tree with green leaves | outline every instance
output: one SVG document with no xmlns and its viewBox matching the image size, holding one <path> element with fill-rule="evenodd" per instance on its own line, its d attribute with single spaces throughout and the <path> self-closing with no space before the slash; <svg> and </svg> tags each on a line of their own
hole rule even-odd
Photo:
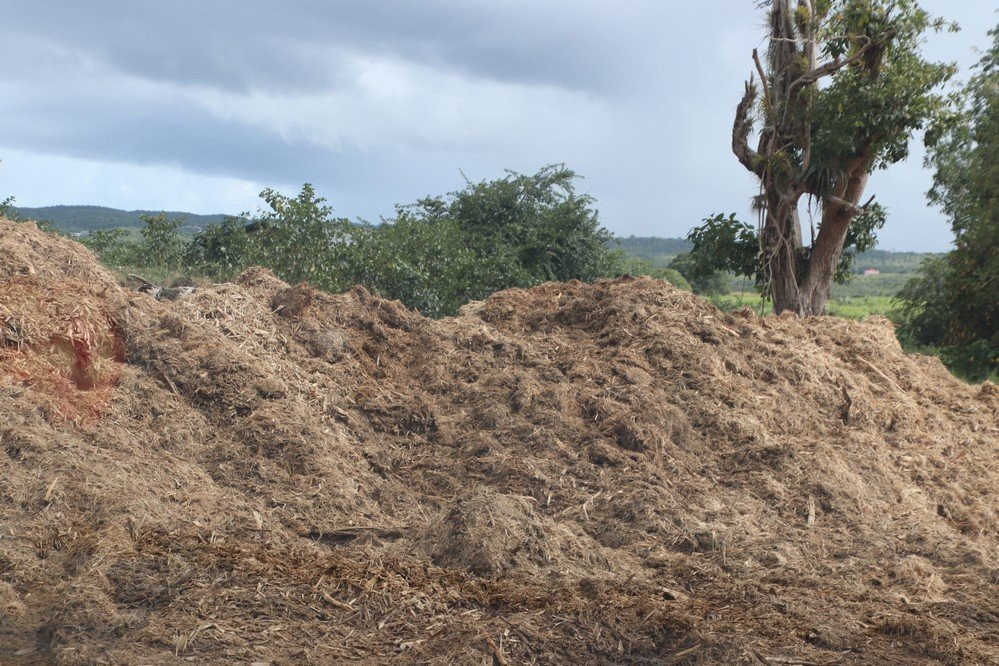
<svg viewBox="0 0 999 666">
<path fill-rule="evenodd" d="M 195 234 L 186 248 L 184 259 L 185 266 L 198 274 L 221 280 L 230 280 L 248 267 L 253 251 L 253 237 L 246 229 L 248 222 L 245 216 L 225 216 L 220 224 L 209 225 Z"/>
<path fill-rule="evenodd" d="M 185 218 L 181 216 L 170 218 L 164 212 L 156 215 L 142 214 L 141 218 L 144 224 L 141 230 L 142 240 L 137 248 L 137 255 L 139 264 L 145 266 L 155 266 L 175 271 L 181 267 L 185 248 L 185 241 L 180 232 Z"/>
<path fill-rule="evenodd" d="M 264 190 L 260 195 L 268 207 L 259 211 L 252 225 L 253 238 L 250 244 L 250 261 L 268 267 L 284 280 L 291 282 L 304 281 L 322 289 L 338 291 L 351 287 L 341 279 L 343 265 L 350 248 L 353 227 L 348 219 L 335 217 L 332 208 L 324 198 L 317 196 L 312 185 L 306 183 L 296 197 L 289 197 L 269 188 Z"/>
<path fill-rule="evenodd" d="M 928 194 L 930 202 L 941 207 L 950 220 L 955 237 L 954 248 L 943 257 L 923 262 L 919 276 L 908 283 L 900 293 L 900 335 L 912 342 L 940 347 L 944 360 L 953 368 L 969 378 L 980 379 L 999 373 L 999 29 L 999 25 L 989 33 L 994 41 L 977 66 L 975 74 L 963 89 L 953 96 L 954 112 L 927 132 L 928 155 L 925 163 L 934 169 L 933 187 Z"/>
<path fill-rule="evenodd" d="M 932 19 L 914 0 L 796 0 L 768 0 L 768 43 L 765 59 L 752 52 L 759 83 L 751 76 L 736 111 L 732 134 L 733 151 L 741 164 L 759 179 L 760 193 L 755 200 L 761 218 L 755 228 L 722 216 L 709 217 L 690 237 L 696 243 L 692 253 L 702 266 L 735 264 L 743 274 L 754 276 L 770 294 L 777 312 L 788 310 L 804 315 L 823 314 L 833 280 L 847 276 L 851 254 L 872 247 L 886 211 L 864 195 L 870 173 L 905 159 L 911 134 L 940 113 L 945 101 L 934 91 L 954 73 L 951 65 L 929 62 L 920 56 L 920 45 L 926 31 L 945 27 L 941 21 Z M 818 222 L 804 231 L 799 210 L 803 204 L 816 205 Z M 749 145 L 755 119 L 760 122 L 755 149 Z M 727 254 L 710 255 L 722 248 Z"/>
<path fill-rule="evenodd" d="M 456 313 L 459 307 L 469 300 L 468 294 L 477 277 L 476 255 L 468 248 L 466 236 L 451 218 L 425 219 L 404 208 L 400 208 L 395 218 L 378 226 L 368 225 L 357 230 L 349 261 L 344 264 L 345 280 L 364 285 L 377 294 L 399 300 L 427 316 L 437 317 Z"/>
<path fill-rule="evenodd" d="M 563 165 L 550 165 L 530 175 L 508 171 L 505 177 L 466 185 L 463 189 L 443 197 L 427 197 L 401 210 L 429 221 L 449 219 L 463 235 L 466 247 L 476 257 L 476 273 L 469 285 L 467 300 L 480 299 L 500 289 L 517 286 L 532 286 L 546 281 L 591 280 L 613 273 L 615 256 L 606 245 L 614 236 L 600 225 L 594 199 L 575 190 L 578 174 Z"/>
<path fill-rule="evenodd" d="M 370 230 L 365 238 L 359 238 L 352 256 L 360 270 L 357 281 L 433 316 L 454 314 L 459 306 L 505 288 L 532 286 L 546 281 L 589 280 L 615 274 L 621 266 L 618 254 L 607 246 L 614 236 L 600 225 L 592 197 L 575 192 L 576 173 L 562 165 L 550 165 L 531 175 L 508 171 L 505 177 L 476 183 L 470 182 L 462 189 L 444 196 L 426 197 L 411 205 L 398 207 L 396 218 Z"/>
</svg>

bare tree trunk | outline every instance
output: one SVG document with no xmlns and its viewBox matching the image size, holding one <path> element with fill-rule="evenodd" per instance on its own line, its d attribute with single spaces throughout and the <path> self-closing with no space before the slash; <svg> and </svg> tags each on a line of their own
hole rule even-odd
<svg viewBox="0 0 999 666">
<path fill-rule="evenodd" d="M 847 232 L 853 219 L 864 210 L 858 206 L 868 180 L 868 160 L 866 155 L 855 159 L 847 176 L 825 200 L 819 233 L 812 248 L 802 298 L 805 308 L 799 314 L 812 315 L 822 314 L 828 301 L 831 287 L 842 253 Z"/>
<path fill-rule="evenodd" d="M 799 312 L 800 308 L 801 289 L 798 280 L 803 262 L 801 231 L 796 202 L 780 202 L 768 205 L 768 211 L 772 210 L 777 214 L 767 213 L 762 236 L 762 250 L 767 263 L 767 273 L 770 278 L 771 294 L 775 309 L 779 313 L 788 310 Z"/>
</svg>

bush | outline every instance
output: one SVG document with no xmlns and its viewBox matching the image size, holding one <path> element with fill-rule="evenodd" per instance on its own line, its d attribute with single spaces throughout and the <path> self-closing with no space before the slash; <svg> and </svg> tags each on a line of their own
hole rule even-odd
<svg viewBox="0 0 999 666">
<path fill-rule="evenodd" d="M 513 287 L 528 287 L 547 281 L 590 280 L 614 274 L 619 264 L 617 254 L 606 246 L 612 235 L 600 226 L 592 197 L 575 193 L 576 173 L 560 165 L 547 167 L 530 176 L 508 171 L 504 178 L 468 184 L 463 189 L 441 197 L 427 197 L 412 205 L 399 207 L 395 219 L 369 229 L 365 236 L 358 236 L 350 255 L 349 275 L 385 297 L 397 298 L 431 316 L 454 314 L 463 303 L 484 298 L 498 290 Z"/>
<path fill-rule="evenodd" d="M 352 225 L 348 219 L 333 217 L 333 210 L 322 197 L 317 197 L 311 184 L 306 183 L 297 197 L 289 198 L 271 189 L 264 190 L 260 195 L 269 208 L 259 211 L 250 248 L 249 260 L 271 269 L 283 280 L 294 283 L 305 281 L 316 287 L 332 291 L 340 291 L 352 286 L 343 280 L 343 267 L 352 239 Z"/>
<path fill-rule="evenodd" d="M 120 228 L 110 228 L 106 229 L 94 229 L 81 238 L 80 242 L 91 250 L 106 265 L 116 267 L 126 265 L 134 262 L 135 248 L 127 242 L 127 230 Z"/>
<path fill-rule="evenodd" d="M 195 273 L 217 280 L 230 280 L 250 265 L 253 254 L 252 240 L 246 229 L 248 221 L 242 217 L 226 216 L 221 224 L 209 226 L 195 234 L 185 251 L 184 260 L 185 266 Z"/>
<path fill-rule="evenodd" d="M 716 296 L 728 293 L 729 289 L 729 280 L 726 272 L 709 267 L 697 261 L 695 256 L 690 253 L 682 253 L 672 260 L 669 267 L 679 273 L 689 284 L 695 294 L 706 296 Z"/>
<path fill-rule="evenodd" d="M 452 219 L 429 219 L 418 217 L 401 210 L 393 222 L 357 230 L 349 262 L 345 265 L 348 281 L 363 284 L 374 292 L 390 298 L 398 299 L 427 316 L 436 317 L 455 313 L 460 306 L 469 300 L 476 273 L 476 256 L 466 245 L 464 235 Z"/>
<path fill-rule="evenodd" d="M 180 268 L 183 262 L 185 243 L 180 233 L 180 228 L 184 221 L 185 217 L 168 218 L 164 212 L 157 215 L 141 215 L 144 225 L 141 230 L 142 240 L 137 248 L 136 263 L 143 266 L 153 266 L 170 270 L 176 270 Z"/>
<path fill-rule="evenodd" d="M 358 283 L 387 298 L 397 299 L 429 316 L 452 315 L 466 302 L 482 299 L 496 291 L 512 287 L 528 287 L 547 281 L 588 280 L 630 272 L 653 275 L 689 290 L 689 284 L 673 269 L 654 269 L 646 262 L 629 264 L 620 252 L 607 247 L 614 236 L 600 225 L 592 197 L 575 192 L 576 173 L 557 164 L 530 175 L 508 172 L 504 178 L 468 184 L 461 190 L 397 208 L 395 217 L 379 225 L 355 224 L 333 215 L 333 209 L 306 183 L 294 198 L 267 188 L 260 194 L 266 205 L 255 216 L 227 217 L 221 224 L 208 226 L 186 243 L 180 231 L 183 218 L 168 219 L 165 214 L 145 217 L 139 243 L 129 241 L 124 230 L 98 230 L 83 240 L 103 261 L 117 268 L 132 264 L 172 271 L 182 267 L 189 275 L 228 280 L 253 263 L 271 269 L 286 282 L 304 282 L 329 291 L 343 291 Z"/>
</svg>

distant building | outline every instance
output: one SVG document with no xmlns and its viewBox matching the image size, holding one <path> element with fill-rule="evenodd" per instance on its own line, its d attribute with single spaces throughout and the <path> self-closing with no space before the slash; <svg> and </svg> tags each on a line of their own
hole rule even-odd
<svg viewBox="0 0 999 666">
<path fill-rule="evenodd" d="M 864 269 L 863 274 L 866 275 L 876 275 L 880 274 L 880 270 L 875 268 L 866 268 L 868 269 Z"/>
</svg>

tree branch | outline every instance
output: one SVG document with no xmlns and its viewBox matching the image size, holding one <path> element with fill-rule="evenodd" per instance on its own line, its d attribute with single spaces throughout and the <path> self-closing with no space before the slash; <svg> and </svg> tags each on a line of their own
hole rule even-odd
<svg viewBox="0 0 999 666">
<path fill-rule="evenodd" d="M 782 118 L 782 125 L 786 123 L 792 106 L 791 101 L 797 90 L 806 85 L 814 84 L 823 77 L 832 75 L 839 70 L 860 60 L 873 43 L 867 36 L 860 36 L 866 42 L 855 54 L 846 60 L 836 58 L 813 69 L 792 82 L 788 88 L 785 112 Z"/>
<path fill-rule="evenodd" d="M 866 203 L 861 206 L 853 204 L 835 195 L 827 194 L 826 199 L 828 203 L 839 205 L 839 213 L 845 216 L 855 217 L 866 213 L 871 204 L 874 200 L 876 195 L 872 195 Z"/>
<path fill-rule="evenodd" d="M 732 144 L 733 152 L 742 164 L 750 171 L 759 176 L 762 172 L 761 165 L 756 151 L 751 148 L 748 143 L 748 138 L 752 128 L 752 121 L 750 117 L 750 113 L 756 97 L 756 90 L 751 76 L 749 81 L 745 85 L 744 95 L 737 107 L 732 133 Z"/>
<path fill-rule="evenodd" d="M 762 87 L 764 96 L 764 102 L 768 115 L 775 130 L 777 129 L 777 121 L 776 116 L 772 102 L 770 92 L 766 80 L 766 75 L 760 60 L 756 48 L 752 53 L 753 59 L 760 77 Z"/>
<path fill-rule="evenodd" d="M 823 77 L 830 75 L 842 68 L 850 65 L 860 60 L 873 43 L 866 35 L 859 38 L 865 41 L 864 45 L 852 56 L 846 60 L 842 60 L 838 57 L 831 61 L 814 68 L 794 81 L 789 88 L 789 93 L 799 87 L 816 82 Z"/>
</svg>

